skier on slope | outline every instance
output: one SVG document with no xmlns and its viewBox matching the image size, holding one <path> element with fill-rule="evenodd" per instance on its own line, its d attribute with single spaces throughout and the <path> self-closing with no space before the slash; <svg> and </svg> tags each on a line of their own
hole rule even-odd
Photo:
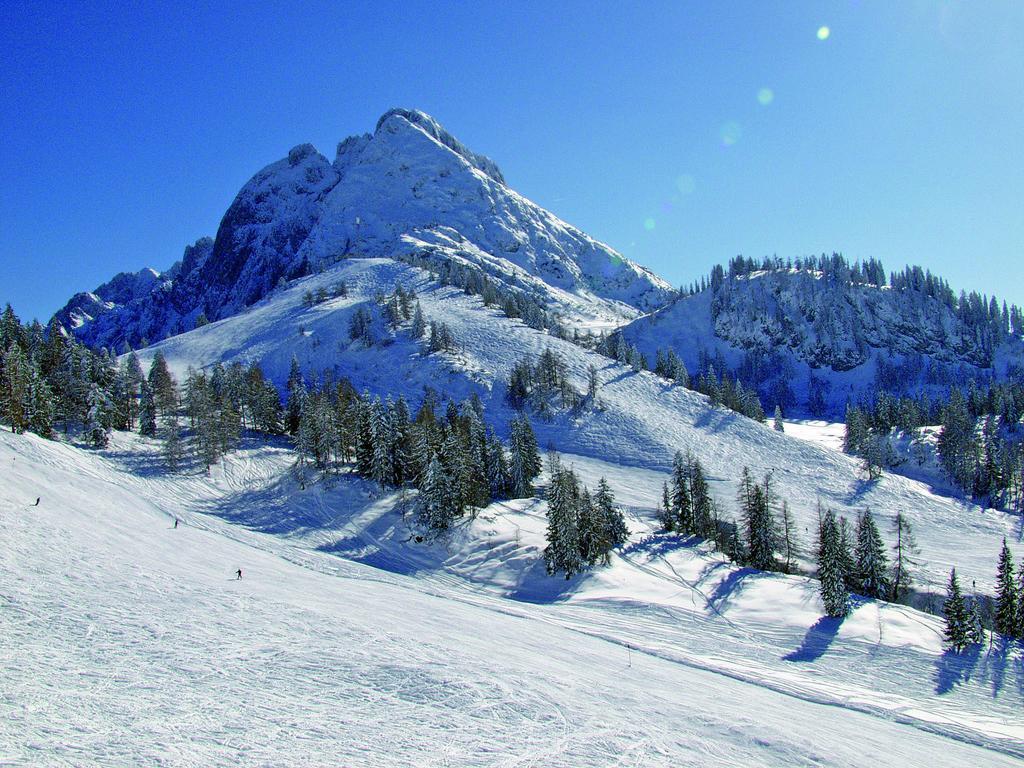
<svg viewBox="0 0 1024 768">
<path fill-rule="evenodd" d="M 241 580 L 242 578 L 242 571 L 239 567 L 236 572 L 236 580 Z"/>
</svg>

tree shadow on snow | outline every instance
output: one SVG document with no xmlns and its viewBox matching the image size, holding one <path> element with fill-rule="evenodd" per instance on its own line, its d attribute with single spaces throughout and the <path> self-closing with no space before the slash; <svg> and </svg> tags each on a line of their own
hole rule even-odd
<svg viewBox="0 0 1024 768">
<path fill-rule="evenodd" d="M 843 618 L 823 616 L 812 625 L 808 629 L 799 647 L 782 658 L 786 661 L 795 662 L 815 662 L 826 653 L 836 637 L 843 622 Z"/>
<path fill-rule="evenodd" d="M 737 421 L 740 416 L 734 411 L 713 407 L 705 410 L 694 422 L 694 427 L 711 432 L 720 432 L 727 426 Z"/>
<path fill-rule="evenodd" d="M 720 613 L 728 604 L 734 595 L 738 594 L 742 591 L 745 580 L 762 572 L 752 568 L 739 568 L 729 573 L 715 588 L 707 599 L 708 605 L 716 612 Z"/>
<path fill-rule="evenodd" d="M 972 645 L 959 654 L 947 649 L 935 662 L 935 692 L 940 695 L 947 694 L 959 685 L 969 682 L 978 663 L 981 649 L 981 645 Z"/>
<path fill-rule="evenodd" d="M 561 572 L 550 576 L 547 572 L 544 560 L 542 558 L 535 561 L 529 569 L 524 572 L 515 589 L 510 592 L 508 596 L 512 599 L 523 602 L 538 604 L 548 604 L 556 602 L 574 590 L 583 575 L 579 574 L 567 580 Z"/>
<path fill-rule="evenodd" d="M 649 534 L 635 541 L 628 544 L 620 550 L 620 556 L 627 557 L 636 554 L 646 554 L 653 558 L 660 557 L 677 550 L 695 547 L 701 540 L 694 537 L 688 537 L 684 538 L 674 534 L 662 533 L 658 534 Z"/>
</svg>

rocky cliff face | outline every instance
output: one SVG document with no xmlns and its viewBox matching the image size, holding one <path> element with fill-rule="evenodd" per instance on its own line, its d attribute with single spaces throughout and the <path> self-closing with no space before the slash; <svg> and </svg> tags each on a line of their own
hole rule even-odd
<svg viewBox="0 0 1024 768">
<path fill-rule="evenodd" d="M 291 150 L 287 157 L 262 169 L 241 190 L 222 219 L 215 240 L 204 239 L 187 249 L 184 259 L 162 275 L 150 270 L 151 279 L 121 275 L 91 294 L 79 294 L 56 316 L 82 339 L 96 346 L 151 341 L 192 328 L 200 313 L 213 320 L 232 315 L 266 295 L 278 284 L 342 257 L 424 255 L 472 263 L 497 277 L 526 276 L 531 284 L 604 305 L 624 318 L 661 306 L 672 294 L 670 285 L 511 190 L 495 162 L 470 150 L 422 112 L 394 109 L 382 115 L 373 133 L 342 140 L 332 163 L 307 143 Z"/>
</svg>

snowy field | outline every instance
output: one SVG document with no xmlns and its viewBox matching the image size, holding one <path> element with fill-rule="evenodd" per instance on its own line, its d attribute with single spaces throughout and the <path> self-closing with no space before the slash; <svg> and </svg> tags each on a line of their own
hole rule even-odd
<svg viewBox="0 0 1024 768">
<path fill-rule="evenodd" d="M 864 604 L 842 623 L 823 621 L 813 585 L 801 579 L 740 570 L 669 537 L 652 536 L 644 496 L 628 489 L 647 485 L 645 474 L 581 456 L 564 456 L 588 483 L 606 474 L 629 513 L 632 542 L 610 567 L 570 582 L 545 577 L 536 569 L 543 528 L 543 504 L 523 501 L 495 504 L 460 526 L 446 544 L 415 544 L 399 514 L 401 497 L 376 493 L 369 483 L 343 476 L 298 493 L 287 471 L 292 458 L 285 444 L 247 444 L 210 474 L 166 475 L 151 442 L 117 433 L 109 449 L 98 453 L 5 432 L 0 433 L 0 676 L 0 765 L 544 765 L 1014 765 L 1024 756 L 1024 672 L 1019 654 L 989 650 L 961 659 L 942 655 L 936 620 L 901 607 Z"/>
</svg>

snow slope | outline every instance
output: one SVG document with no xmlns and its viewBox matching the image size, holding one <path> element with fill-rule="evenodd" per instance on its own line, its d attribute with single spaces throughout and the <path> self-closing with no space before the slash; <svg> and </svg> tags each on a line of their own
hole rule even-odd
<svg viewBox="0 0 1024 768">
<path fill-rule="evenodd" d="M 341 479 L 301 495 L 286 487 L 287 450 L 279 445 L 251 445 L 205 475 L 163 475 L 147 441 L 118 434 L 110 450 L 97 453 L 2 431 L 0 438 L 0 625 L 3 685 L 0 689 L 0 761 L 7 765 L 639 765 L 1013 765 L 1022 757 L 1020 660 L 991 656 L 955 667 L 935 652 L 934 623 L 899 607 L 851 620 L 849 630 L 812 625 L 787 658 L 764 664 L 747 655 L 761 633 L 766 649 L 815 612 L 791 613 L 781 626 L 758 611 L 767 600 L 801 593 L 796 581 L 769 576 L 741 588 L 750 575 L 736 570 L 729 596 L 717 589 L 716 620 L 707 612 L 675 606 L 670 591 L 685 593 L 690 569 L 715 563 L 685 548 L 660 556 L 636 547 L 594 578 L 575 580 L 557 601 L 517 602 L 497 594 L 495 581 L 424 566 L 441 548 L 402 543 L 398 516 L 377 511 L 397 500 L 373 496 L 362 482 Z M 388 572 L 311 545 L 326 535 L 358 533 L 368 545 L 374 537 L 406 570 Z M 491 507 L 461 533 L 463 541 L 484 545 L 474 526 L 505 530 L 503 514 Z M 627 570 L 650 575 L 631 598 L 622 593 Z M 922 657 L 935 665 L 934 678 L 914 684 Z M 856 637 L 871 623 L 886 635 L 867 645 Z M 728 665 L 734 643 L 749 661 L 745 669 Z M 674 579 L 655 574 L 667 565 L 684 569 Z M 584 476 L 608 468 L 578 460 Z M 272 507 L 287 498 L 291 515 Z M 520 530 L 520 542 L 529 547 L 532 533 Z"/>
<path fill-rule="evenodd" d="M 975 579 L 980 591 L 991 591 L 996 557 L 1004 535 L 1021 554 L 1021 518 L 933 494 L 923 483 L 888 474 L 872 484 L 862 477 L 856 459 L 774 430 L 727 410 L 709 408 L 707 398 L 669 383 L 647 372 L 636 373 L 601 356 L 522 325 L 455 289 L 436 286 L 425 272 L 388 259 L 350 259 L 274 293 L 244 313 L 167 340 L 140 353 L 145 366 L 159 348 L 180 378 L 189 365 L 200 367 L 219 361 L 260 361 L 269 376 L 283 386 L 293 354 L 311 379 L 325 369 L 349 377 L 358 389 L 382 396 L 404 394 L 415 410 L 427 385 L 458 400 L 476 391 L 485 403 L 488 419 L 502 435 L 513 415 L 505 400 L 505 382 L 512 367 L 522 356 L 553 348 L 563 356 L 577 389 L 584 392 L 588 365 L 597 366 L 601 380 L 601 409 L 588 411 L 576 418 L 564 414 L 549 422 L 533 419 L 541 446 L 622 466 L 666 472 L 676 450 L 691 450 L 706 467 L 714 494 L 731 509 L 742 466 L 748 466 L 757 478 L 773 470 L 779 493 L 789 501 L 808 544 L 816 527 L 818 501 L 852 517 L 867 505 L 873 510 L 884 533 L 896 511 L 903 511 L 915 523 L 922 552 L 919 585 L 942 592 L 950 568 L 956 566 L 969 585 Z M 416 289 L 427 318 L 446 321 L 463 347 L 457 355 L 425 355 L 403 330 L 390 342 L 368 348 L 348 340 L 348 317 L 356 308 L 372 302 L 373 295 L 392 292 L 397 282 Z M 333 286 L 344 279 L 349 295 L 306 308 L 303 293 Z M 653 508 L 665 475 L 649 475 L 644 492 Z"/>
</svg>

